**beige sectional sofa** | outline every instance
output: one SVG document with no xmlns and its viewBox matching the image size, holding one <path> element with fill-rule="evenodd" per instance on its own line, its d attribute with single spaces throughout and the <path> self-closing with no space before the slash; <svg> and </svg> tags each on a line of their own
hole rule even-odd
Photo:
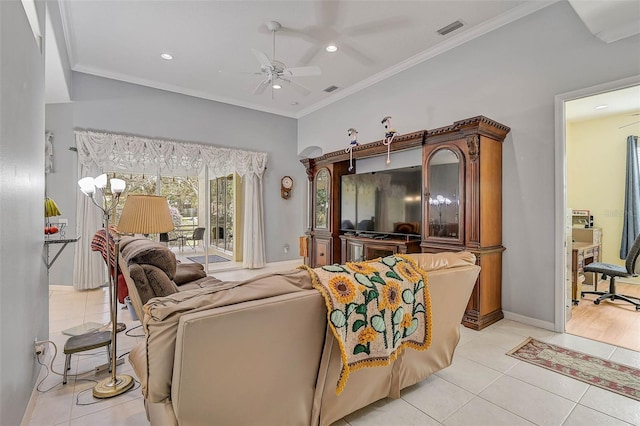
<svg viewBox="0 0 640 426">
<path fill-rule="evenodd" d="M 459 337 L 460 322 L 480 269 L 471 253 L 412 255 L 427 272 L 432 306 L 432 343 L 426 351 L 406 349 L 388 366 L 362 369 L 352 372 L 342 393 L 336 395 L 336 386 L 341 367 L 340 349 L 327 323 L 326 305 L 320 293 L 314 289 L 308 271 L 300 269 L 262 275 L 242 282 L 216 282 L 149 300 L 143 307 L 146 340 L 131 351 L 129 359 L 140 382 L 148 417 L 152 425 L 327 425 L 377 400 L 387 397 L 398 398 L 401 390 L 450 365 Z"/>
</svg>

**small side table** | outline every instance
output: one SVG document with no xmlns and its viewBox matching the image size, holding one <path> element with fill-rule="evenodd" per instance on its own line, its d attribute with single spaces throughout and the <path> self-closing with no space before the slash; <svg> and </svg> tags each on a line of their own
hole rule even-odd
<svg viewBox="0 0 640 426">
<path fill-rule="evenodd" d="M 68 339 L 64 346 L 65 361 L 63 377 L 63 384 L 67 384 L 67 373 L 70 368 L 70 363 L 71 355 L 80 352 L 94 349 L 105 346 L 107 347 L 107 354 L 109 366 L 111 365 L 111 346 L 112 340 L 110 331 L 102 331 L 98 332 L 92 332 L 76 336 L 73 336 Z"/>
<path fill-rule="evenodd" d="M 47 250 L 45 262 L 48 271 L 60 255 L 64 249 L 69 243 L 76 242 L 80 239 L 79 235 L 78 237 L 66 238 L 53 238 L 45 239 L 44 244 L 45 242 L 46 252 Z M 53 244 L 63 244 L 57 252 L 51 261 L 49 261 L 49 247 Z"/>
</svg>

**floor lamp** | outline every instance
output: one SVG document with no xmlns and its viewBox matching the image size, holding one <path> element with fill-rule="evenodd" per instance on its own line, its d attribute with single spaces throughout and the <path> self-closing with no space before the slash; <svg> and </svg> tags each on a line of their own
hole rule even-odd
<svg viewBox="0 0 640 426">
<path fill-rule="evenodd" d="M 117 239 L 114 244 L 114 257 L 111 256 L 111 235 L 109 231 L 110 218 L 114 209 L 117 205 L 126 185 L 125 181 L 118 179 L 110 179 L 111 192 L 112 196 L 111 200 L 107 200 L 107 175 L 103 174 L 95 178 L 91 177 L 85 177 L 78 182 L 80 189 L 101 211 L 103 215 L 103 224 L 105 231 L 107 259 L 107 267 L 110 302 L 111 330 L 111 377 L 98 382 L 93 390 L 93 396 L 97 398 L 110 398 L 121 394 L 129 390 L 134 384 L 133 376 L 127 375 L 117 375 L 116 371 L 117 361 L 116 353 L 117 339 L 117 283 L 119 248 Z M 96 199 L 99 191 L 101 200 Z"/>
</svg>

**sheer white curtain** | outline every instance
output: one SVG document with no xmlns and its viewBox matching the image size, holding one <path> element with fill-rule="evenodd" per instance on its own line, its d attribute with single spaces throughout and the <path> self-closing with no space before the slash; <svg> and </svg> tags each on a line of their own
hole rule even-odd
<svg viewBox="0 0 640 426">
<path fill-rule="evenodd" d="M 250 176 L 246 176 L 244 180 L 245 202 L 243 233 L 243 268 L 261 268 L 265 266 L 265 252 L 264 227 L 263 196 L 262 177 L 254 174 Z"/>
<path fill-rule="evenodd" d="M 92 202 L 90 198 L 77 191 L 76 200 L 76 217 L 78 218 L 76 226 L 76 235 L 80 236 L 80 240 L 76 243 L 75 258 L 75 266 L 73 274 L 73 285 L 75 290 L 85 290 L 94 289 L 102 286 L 105 282 L 105 265 L 103 260 L 98 252 L 92 252 L 90 247 L 93 236 L 97 230 L 102 227 L 102 219 L 100 211 Z M 99 169 L 94 165 L 84 165 L 78 162 L 78 175 L 80 179 L 87 176 L 95 176 L 99 173 Z"/>
<path fill-rule="evenodd" d="M 263 267 L 265 262 L 262 176 L 266 168 L 267 152 L 258 152 L 179 141 L 151 138 L 126 134 L 101 132 L 79 129 L 75 129 L 75 136 L 79 159 L 79 177 L 95 176 L 102 170 L 116 170 L 127 173 L 154 173 L 159 171 L 164 174 L 196 176 L 207 166 L 211 177 L 220 177 L 235 173 L 244 178 L 247 190 L 245 194 L 245 209 L 243 248 L 243 262 L 247 267 L 256 268 Z M 92 259 L 96 254 L 98 260 L 103 261 L 98 253 L 90 251 L 90 243 L 94 233 L 102 227 L 98 209 L 92 205 L 90 200 L 80 194 L 77 199 L 77 210 L 78 232 L 84 244 L 76 246 L 74 285 L 89 285 L 91 272 L 84 272 L 95 269 Z M 249 221 L 247 215 L 251 216 Z"/>
</svg>

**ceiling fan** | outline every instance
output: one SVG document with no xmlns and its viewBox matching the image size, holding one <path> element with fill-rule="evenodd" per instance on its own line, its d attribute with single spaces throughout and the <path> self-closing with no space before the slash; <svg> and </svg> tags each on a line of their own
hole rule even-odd
<svg viewBox="0 0 640 426">
<path fill-rule="evenodd" d="M 256 49 L 251 49 L 261 66 L 261 73 L 264 77 L 262 81 L 258 84 L 252 93 L 254 95 L 259 95 L 263 93 L 267 87 L 271 86 L 272 90 L 272 99 L 273 97 L 273 89 L 277 89 L 281 88 L 283 83 L 289 85 L 303 95 L 309 94 L 310 90 L 290 79 L 292 77 L 320 76 L 321 72 L 320 68 L 316 66 L 293 67 L 289 68 L 283 63 L 275 59 L 275 34 L 281 28 L 281 24 L 275 21 L 270 21 L 265 24 L 273 36 L 272 47 L 272 55 L 271 59 L 264 53 Z"/>
</svg>

